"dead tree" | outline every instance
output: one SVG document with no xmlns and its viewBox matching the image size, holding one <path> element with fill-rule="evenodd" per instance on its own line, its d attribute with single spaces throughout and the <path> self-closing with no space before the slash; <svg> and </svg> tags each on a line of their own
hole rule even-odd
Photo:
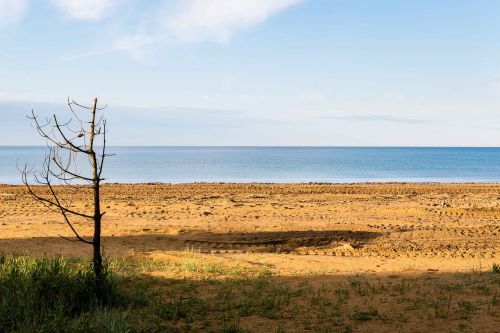
<svg viewBox="0 0 500 333">
<path fill-rule="evenodd" d="M 75 237 L 74 239 L 59 236 L 67 240 L 81 242 L 93 246 L 93 270 L 98 281 L 103 277 L 103 267 L 101 251 L 101 223 L 104 212 L 101 212 L 100 201 L 100 184 L 105 179 L 101 177 L 105 158 L 110 155 L 106 153 L 106 121 L 102 115 L 98 117 L 97 113 L 106 107 L 98 107 L 98 101 L 96 97 L 91 106 L 83 105 L 69 99 L 67 103 L 71 117 L 69 121 L 62 122 L 54 115 L 43 120 L 32 111 L 28 118 L 32 120 L 34 126 L 42 138 L 46 140 L 48 149 L 41 170 L 28 169 L 27 164 L 21 170 L 22 180 L 29 193 L 34 199 L 59 213 L 71 230 Z M 72 189 L 75 195 L 81 195 L 89 185 L 92 189 L 93 195 L 93 212 L 87 212 L 77 211 L 72 204 L 72 199 L 62 195 L 62 190 Z M 93 239 L 87 239 L 79 234 L 72 221 L 75 218 L 83 218 L 93 223 Z"/>
</svg>

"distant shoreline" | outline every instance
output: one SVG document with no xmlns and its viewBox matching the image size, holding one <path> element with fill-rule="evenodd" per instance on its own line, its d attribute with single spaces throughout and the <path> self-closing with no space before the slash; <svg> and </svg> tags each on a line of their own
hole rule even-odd
<svg viewBox="0 0 500 333">
<path fill-rule="evenodd" d="M 403 182 L 187 182 L 179 183 L 157 182 L 140 182 L 136 183 L 130 182 L 103 182 L 101 186 L 129 186 L 133 187 L 148 186 L 177 186 L 181 187 L 186 186 L 239 186 L 243 187 L 254 186 L 266 186 L 289 187 L 312 186 L 339 187 L 360 186 L 375 187 L 396 186 L 409 187 L 416 186 L 429 187 L 433 186 L 437 187 L 478 186 L 484 187 L 493 186 L 500 186 L 500 181 L 492 182 L 407 182 L 401 181 Z M 23 187 L 26 185 L 18 184 L 5 183 L 0 181 L 0 187 Z M 56 184 L 55 186 L 66 186 L 64 185 Z M 32 184 L 35 186 L 44 186 L 42 185 Z M 77 185 L 88 185 L 86 184 L 74 184 Z"/>
<path fill-rule="evenodd" d="M 106 145 L 110 148 L 186 148 L 264 148 L 281 148 L 285 149 L 290 148 L 333 148 L 333 149 L 340 148 L 340 149 L 344 148 L 349 149 L 354 148 L 369 149 L 371 148 L 380 149 L 436 149 L 500 149 L 500 146 L 408 146 L 386 145 L 377 146 L 361 145 L 305 145 Z M 46 145 L 0 145 L 0 148 L 46 148 Z"/>
</svg>

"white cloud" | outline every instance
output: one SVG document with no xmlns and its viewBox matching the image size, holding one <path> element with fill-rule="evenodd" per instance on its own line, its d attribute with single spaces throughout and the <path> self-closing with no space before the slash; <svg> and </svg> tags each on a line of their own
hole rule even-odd
<svg viewBox="0 0 500 333">
<path fill-rule="evenodd" d="M 130 35 L 116 41 L 113 46 L 112 51 L 119 51 L 128 53 L 131 57 L 140 62 L 145 63 L 149 63 L 151 56 L 151 49 L 156 41 L 153 37 L 145 34 L 138 34 L 134 35 Z"/>
<path fill-rule="evenodd" d="M 5 25 L 12 24 L 17 22 L 23 18 L 28 6 L 28 0 L 0 0 L 0 26 Z"/>
<path fill-rule="evenodd" d="M 83 20 L 95 21 L 100 19 L 104 17 L 116 6 L 117 0 L 52 0 L 53 4 L 67 17 L 72 19 Z"/>
<path fill-rule="evenodd" d="M 210 41 L 214 41 L 222 43 L 226 42 L 237 32 L 261 23 L 271 16 L 286 8 L 296 4 L 304 0 L 185 0 L 178 3 L 177 8 L 166 19 L 165 25 L 177 41 L 190 43 L 193 42 Z"/>
<path fill-rule="evenodd" d="M 154 39 L 148 35 L 142 34 L 127 36 L 115 42 L 114 47 L 115 50 L 125 51 L 129 52 L 152 44 Z"/>
</svg>

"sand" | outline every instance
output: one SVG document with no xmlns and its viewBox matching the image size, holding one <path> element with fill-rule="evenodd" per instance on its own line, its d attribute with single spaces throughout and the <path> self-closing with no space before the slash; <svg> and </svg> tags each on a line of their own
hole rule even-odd
<svg viewBox="0 0 500 333">
<path fill-rule="evenodd" d="M 102 207 L 106 213 L 103 220 L 103 244 L 106 255 L 123 257 L 146 256 L 158 259 L 172 260 L 190 249 L 204 255 L 205 260 L 266 268 L 282 276 L 310 274 L 381 273 L 432 271 L 451 272 L 489 269 L 493 263 L 500 262 L 500 185 L 484 184 L 357 184 L 347 185 L 313 184 L 282 185 L 270 184 L 142 184 L 138 185 L 104 185 L 102 191 Z M 63 240 L 59 235 L 71 237 L 71 233 L 58 214 L 33 201 L 22 186 L 0 185 L 0 252 L 72 256 L 90 255 L 90 248 L 84 244 Z M 72 200 L 72 206 L 79 210 L 90 212 L 90 191 L 86 189 L 73 194 L 65 189 L 62 194 Z M 90 236 L 92 229 L 88 221 L 75 220 L 75 226 L 83 235 Z"/>
</svg>

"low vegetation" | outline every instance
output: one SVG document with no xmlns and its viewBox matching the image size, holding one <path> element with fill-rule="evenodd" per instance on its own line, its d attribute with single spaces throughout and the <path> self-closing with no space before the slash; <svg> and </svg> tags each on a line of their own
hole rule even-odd
<svg viewBox="0 0 500 333">
<path fill-rule="evenodd" d="M 127 332 L 127 323 L 121 319 L 127 314 L 119 311 L 120 307 L 126 306 L 127 302 L 125 298 L 118 289 L 118 280 L 116 276 L 105 272 L 103 283 L 97 283 L 90 265 L 77 264 L 60 258 L 53 259 L 24 257 L 0 256 L 0 332 L 91 332 L 100 331 Z"/>
<path fill-rule="evenodd" d="M 171 265 L 146 260 L 140 261 L 115 260 L 105 263 L 105 283 L 97 284 L 89 262 L 80 259 L 40 258 L 21 256 L 0 256 L 0 332 L 183 332 L 188 331 L 233 332 L 259 331 L 274 332 L 303 331 L 323 332 L 394 331 L 426 331 L 443 328 L 448 332 L 473 331 L 499 317 L 500 275 L 497 264 L 488 272 L 458 273 L 450 275 L 425 274 L 417 277 L 389 276 L 383 278 L 370 276 L 335 277 L 329 279 L 299 277 L 279 278 L 266 271 L 245 272 L 217 265 L 213 266 L 193 260 L 185 264 Z M 178 280 L 155 277 L 148 273 L 159 270 L 176 270 L 180 274 Z M 197 273 L 197 278 L 181 278 L 182 273 Z"/>
</svg>

